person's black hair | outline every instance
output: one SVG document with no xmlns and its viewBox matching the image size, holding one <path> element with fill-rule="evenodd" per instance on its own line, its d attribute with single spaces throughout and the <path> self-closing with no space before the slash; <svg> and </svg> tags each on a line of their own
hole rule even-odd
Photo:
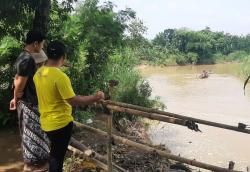
<svg viewBox="0 0 250 172">
<path fill-rule="evenodd" d="M 32 30 L 28 32 L 26 36 L 26 39 L 25 43 L 27 44 L 31 44 L 37 41 L 39 43 L 40 43 L 47 38 L 46 37 L 46 36 L 40 32 L 38 31 L 37 31 Z"/>
<path fill-rule="evenodd" d="M 64 44 L 62 42 L 58 41 L 54 41 L 50 42 L 47 48 L 47 53 L 48 59 L 57 60 L 58 60 L 63 57 L 65 56 L 66 52 L 66 48 Z"/>
</svg>

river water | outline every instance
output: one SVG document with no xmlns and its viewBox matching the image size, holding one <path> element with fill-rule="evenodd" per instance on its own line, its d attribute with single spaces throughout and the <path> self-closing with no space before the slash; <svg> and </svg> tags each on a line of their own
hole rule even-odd
<svg viewBox="0 0 250 172">
<path fill-rule="evenodd" d="M 193 117 L 237 126 L 238 122 L 250 124 L 250 83 L 244 97 L 243 86 L 243 81 L 236 75 L 240 64 L 218 64 L 216 65 L 186 66 L 164 67 L 141 66 L 139 69 L 151 86 L 153 91 L 153 96 L 160 96 L 160 99 L 167 107 L 166 111 L 172 112 Z M 235 169 L 246 171 L 246 167 L 250 165 L 250 135 L 242 133 L 207 126 L 199 124 L 202 133 L 192 131 L 184 127 L 161 122 L 152 122 L 148 132 L 150 137 L 154 144 L 163 144 L 171 150 L 173 154 L 180 155 L 184 157 L 224 167 L 228 167 L 229 161 L 235 161 Z M 206 79 L 199 79 L 198 76 L 204 69 L 211 72 L 210 76 Z"/>
</svg>

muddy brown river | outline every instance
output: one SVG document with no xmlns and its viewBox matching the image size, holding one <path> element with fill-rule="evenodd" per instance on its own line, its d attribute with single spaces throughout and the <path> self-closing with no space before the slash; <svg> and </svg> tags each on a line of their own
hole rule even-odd
<svg viewBox="0 0 250 172">
<path fill-rule="evenodd" d="M 244 97 L 243 86 L 243 81 L 239 78 L 237 72 L 240 64 L 218 64 L 216 65 L 186 66 L 168 67 L 161 67 L 141 66 L 139 69 L 143 75 L 149 82 L 153 90 L 153 96 L 160 96 L 160 100 L 167 106 L 167 111 L 202 119 L 233 125 L 237 126 L 238 122 L 250 124 L 250 83 Z M 170 148 L 173 153 L 188 158 L 224 167 L 228 167 L 229 161 L 235 161 L 235 169 L 246 171 L 247 166 L 250 166 L 250 135 L 203 125 L 198 125 L 202 133 L 192 131 L 184 127 L 161 122 L 154 122 L 150 126 L 148 132 L 152 141 L 156 144 L 163 144 Z M 212 72 L 207 79 L 199 79 L 198 76 L 204 70 Z"/>
</svg>

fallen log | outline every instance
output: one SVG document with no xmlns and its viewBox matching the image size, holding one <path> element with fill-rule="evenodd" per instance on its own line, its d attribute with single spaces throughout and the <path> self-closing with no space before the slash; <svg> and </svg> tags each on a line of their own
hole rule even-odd
<svg viewBox="0 0 250 172">
<path fill-rule="evenodd" d="M 218 172 L 239 172 L 234 170 L 229 170 L 226 168 L 224 168 L 208 164 L 194 160 L 192 160 L 178 156 L 168 153 L 164 151 L 159 150 L 145 145 L 137 143 L 119 136 L 117 136 L 113 134 L 112 136 L 115 142 L 117 142 L 131 146 L 135 147 L 141 150 L 146 151 L 150 153 L 156 152 L 158 154 L 169 159 L 177 161 L 194 166 L 201 168 Z M 96 133 L 107 137 L 108 135 L 107 133 L 103 131 L 80 123 L 75 121 L 74 123 L 76 127 L 80 128 L 85 129 L 94 133 Z"/>
<path fill-rule="evenodd" d="M 143 107 L 135 105 L 119 102 L 109 101 L 111 100 L 109 100 L 103 101 L 103 104 L 108 105 L 112 105 L 121 107 L 126 108 L 128 108 L 145 112 L 149 113 L 158 114 L 169 117 L 172 117 L 177 119 L 188 120 L 205 125 L 221 128 L 235 131 L 245 133 L 250 134 L 250 130 L 248 129 L 244 129 L 236 127 L 238 126 L 233 126 L 225 124 L 223 124 L 215 122 L 208 121 L 196 118 L 185 116 L 169 112 L 157 110 L 157 109 Z"/>
</svg>

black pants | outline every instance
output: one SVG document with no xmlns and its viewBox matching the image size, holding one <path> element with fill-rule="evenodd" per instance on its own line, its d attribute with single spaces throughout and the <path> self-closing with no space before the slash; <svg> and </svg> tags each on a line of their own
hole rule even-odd
<svg viewBox="0 0 250 172">
<path fill-rule="evenodd" d="M 51 143 L 50 157 L 49 162 L 49 172 L 62 172 L 64 157 L 66 153 L 67 149 L 71 136 L 71 134 L 73 126 L 73 122 L 70 122 L 68 125 L 60 129 L 48 132 L 46 132 L 48 136 Z"/>
</svg>

